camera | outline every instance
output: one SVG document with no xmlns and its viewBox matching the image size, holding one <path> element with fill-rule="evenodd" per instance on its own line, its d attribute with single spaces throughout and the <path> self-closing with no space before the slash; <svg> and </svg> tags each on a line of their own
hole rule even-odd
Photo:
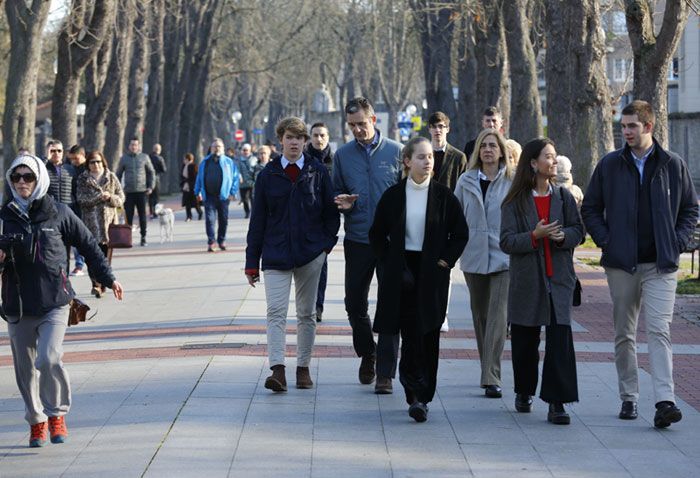
<svg viewBox="0 0 700 478">
<path fill-rule="evenodd" d="M 23 254 L 28 257 L 33 257 L 34 242 L 31 234 L 13 233 L 6 233 L 4 234 L 0 234 L 0 250 L 1 250 L 8 254 L 12 253 L 17 254 Z"/>
</svg>

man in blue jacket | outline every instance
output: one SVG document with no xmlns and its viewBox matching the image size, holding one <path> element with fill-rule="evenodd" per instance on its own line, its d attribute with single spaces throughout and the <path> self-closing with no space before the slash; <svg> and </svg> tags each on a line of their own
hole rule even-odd
<svg viewBox="0 0 700 478">
<path fill-rule="evenodd" d="M 276 132 L 282 147 L 282 156 L 270 162 L 260 173 L 256 182 L 254 199 L 247 238 L 245 274 L 250 285 L 254 287 L 259 278 L 261 258 L 265 279 L 265 290 L 267 306 L 267 344 L 269 364 L 273 374 L 265 380 L 265 387 L 276 392 L 287 391 L 285 371 L 286 323 L 292 278 L 295 283 L 297 320 L 297 355 L 296 388 L 308 389 L 313 387 L 309 369 L 316 332 L 315 306 L 321 270 L 328 254 L 336 243 L 340 219 L 334 200 L 333 191 L 329 175 L 324 165 L 312 157 L 302 153 L 308 134 L 304 122 L 297 117 L 284 118 L 277 126 Z"/>
<path fill-rule="evenodd" d="M 199 167 L 194 191 L 200 201 L 204 202 L 205 210 L 205 225 L 208 242 L 208 252 L 214 252 L 213 246 L 216 239 L 220 250 L 226 251 L 225 243 L 228 221 L 228 209 L 230 199 L 234 198 L 238 191 L 240 179 L 238 170 L 233 160 L 224 154 L 224 142 L 219 138 L 215 138 L 211 145 L 210 154 L 203 159 Z M 218 228 L 216 236 L 213 230 L 218 218 Z"/>
<path fill-rule="evenodd" d="M 603 251 L 601 263 L 605 270 L 613 303 L 613 318 L 615 330 L 615 359 L 622 405 L 619 419 L 634 419 L 638 417 L 637 404 L 639 393 L 636 348 L 636 332 L 641 303 L 645 304 L 645 317 L 649 357 L 656 407 L 654 426 L 662 429 L 682 419 L 682 413 L 675 404 L 670 326 L 673 313 L 680 253 L 686 248 L 698 219 L 697 197 L 685 162 L 676 154 L 664 150 L 652 136 L 655 119 L 651 104 L 636 99 L 622 110 L 621 127 L 626 144 L 623 148 L 606 155 L 595 168 L 581 208 L 584 223 L 595 242 Z"/>
<path fill-rule="evenodd" d="M 353 343 L 356 354 L 362 359 L 359 370 L 359 381 L 363 384 L 371 384 L 375 378 L 375 361 L 377 379 L 374 393 L 383 394 L 392 394 L 392 379 L 395 375 L 398 353 L 399 335 L 380 334 L 376 345 L 368 312 L 368 293 L 377 262 L 369 242 L 368 233 L 373 220 L 377 204 L 384 191 L 398 182 L 401 176 L 401 143 L 382 137 L 379 130 L 375 129 L 376 119 L 372 104 L 365 98 L 359 97 L 350 100 L 345 107 L 346 121 L 355 138 L 336 151 L 333 162 L 333 185 L 337 195 L 335 201 L 339 210 L 345 214 L 345 307 L 353 333 Z"/>
</svg>

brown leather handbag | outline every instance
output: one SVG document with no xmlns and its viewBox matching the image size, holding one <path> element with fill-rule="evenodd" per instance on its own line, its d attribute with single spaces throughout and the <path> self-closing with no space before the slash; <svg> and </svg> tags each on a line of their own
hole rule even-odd
<svg viewBox="0 0 700 478">
<path fill-rule="evenodd" d="M 94 314 L 87 318 L 87 314 L 90 309 L 90 307 L 79 299 L 75 298 L 70 301 L 70 306 L 68 322 L 68 326 L 76 325 L 80 323 L 93 318 L 97 314 Z"/>
<path fill-rule="evenodd" d="M 132 248 L 133 245 L 132 240 L 132 230 L 131 226 L 125 223 L 122 224 L 118 223 L 111 223 L 108 228 L 108 248 L 112 249 L 119 248 L 117 249 L 126 248 Z"/>
</svg>

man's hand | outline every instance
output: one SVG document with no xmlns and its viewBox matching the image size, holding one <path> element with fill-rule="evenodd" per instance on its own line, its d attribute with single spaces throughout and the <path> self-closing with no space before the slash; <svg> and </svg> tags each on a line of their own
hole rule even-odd
<svg viewBox="0 0 700 478">
<path fill-rule="evenodd" d="M 114 281 L 112 287 L 113 293 L 116 299 L 118 300 L 122 300 L 124 292 L 122 287 L 120 283 L 116 281 Z"/>
<path fill-rule="evenodd" d="M 343 210 L 348 210 L 352 208 L 355 202 L 359 198 L 359 194 L 338 194 L 334 199 L 335 204 L 337 205 L 338 209 Z"/>
<path fill-rule="evenodd" d="M 201 202 L 203 199 L 202 194 L 197 194 L 197 200 Z"/>
<path fill-rule="evenodd" d="M 0 262 L 4 262 L 7 256 L 6 255 L 5 251 L 1 250 L 0 251 Z"/>
<path fill-rule="evenodd" d="M 258 273 L 253 274 L 253 273 L 246 272 L 246 277 L 250 286 L 255 287 L 255 283 L 259 282 L 260 278 Z"/>
<path fill-rule="evenodd" d="M 146 195 L 151 195 L 152 191 L 152 189 L 151 188 L 147 188 L 146 193 Z"/>
</svg>

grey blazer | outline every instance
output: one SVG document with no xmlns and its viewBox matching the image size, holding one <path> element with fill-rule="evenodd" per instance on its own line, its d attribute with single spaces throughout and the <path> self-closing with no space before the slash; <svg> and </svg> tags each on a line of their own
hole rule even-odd
<svg viewBox="0 0 700 478">
<path fill-rule="evenodd" d="M 582 240 L 584 233 L 582 222 L 573 197 L 567 189 L 553 186 L 550 210 L 550 222 L 557 220 L 562 224 L 565 238 L 560 246 L 552 244 L 551 251 L 554 276 L 546 278 L 543 241 L 539 241 L 538 248 L 533 248 L 531 234 L 539 220 L 533 198 L 529 197 L 524 211 L 520 211 L 513 201 L 502 207 L 500 242 L 501 249 L 510 256 L 510 266 L 509 270 L 510 282 L 508 301 L 508 319 L 510 323 L 525 326 L 551 325 L 550 295 L 556 318 L 556 323 L 560 325 L 571 325 L 571 315 L 572 299 L 576 278 L 573 263 L 573 250 Z"/>
</svg>

